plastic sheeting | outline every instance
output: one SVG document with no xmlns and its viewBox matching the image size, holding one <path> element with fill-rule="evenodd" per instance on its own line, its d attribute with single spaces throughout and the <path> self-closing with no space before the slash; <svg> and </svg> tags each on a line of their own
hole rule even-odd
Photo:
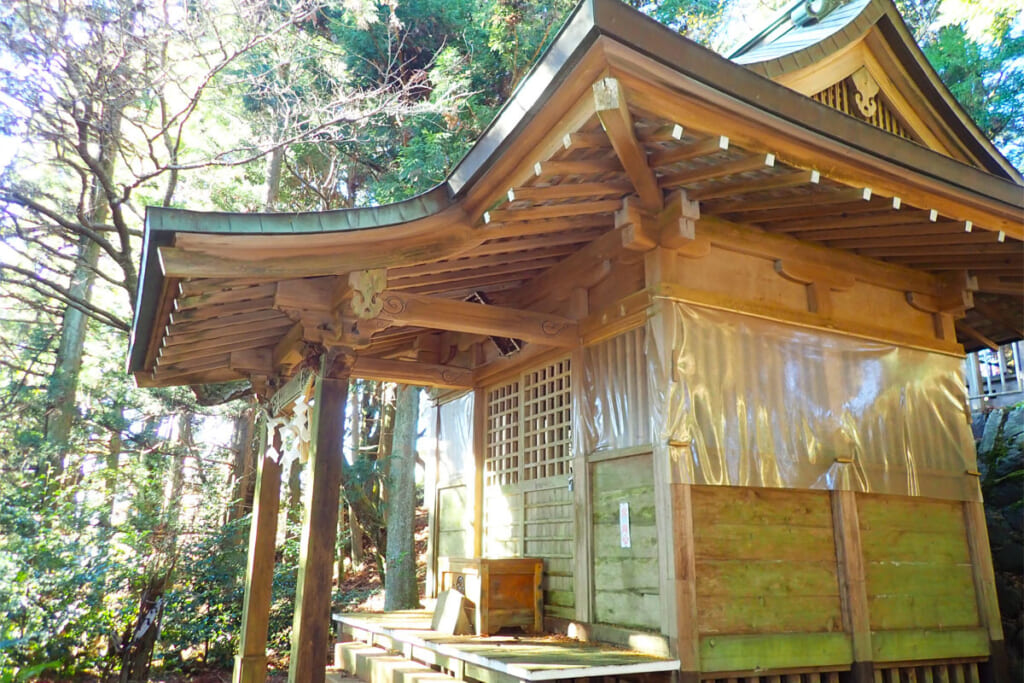
<svg viewBox="0 0 1024 683">
<path fill-rule="evenodd" d="M 453 400 L 438 406 L 440 426 L 438 437 L 438 483 L 443 485 L 471 476 L 474 468 L 473 439 L 473 416 L 474 408 L 473 393 L 469 392 Z"/>
<path fill-rule="evenodd" d="M 966 500 L 980 497 L 976 478 L 966 473 L 976 469 L 973 440 L 965 415 L 966 398 L 958 358 L 884 344 L 664 300 L 658 316 L 647 324 L 663 335 L 648 334 L 647 357 L 654 424 L 660 426 L 659 439 L 668 445 L 680 481 L 694 484 L 848 490 Z M 596 410 L 592 427 L 599 431 L 607 429 L 606 411 Z"/>
<path fill-rule="evenodd" d="M 580 450 L 585 453 L 626 448 L 650 443 L 650 411 L 648 405 L 648 369 L 644 354 L 644 328 L 637 328 L 584 349 L 580 396 L 578 401 L 580 432 Z"/>
</svg>

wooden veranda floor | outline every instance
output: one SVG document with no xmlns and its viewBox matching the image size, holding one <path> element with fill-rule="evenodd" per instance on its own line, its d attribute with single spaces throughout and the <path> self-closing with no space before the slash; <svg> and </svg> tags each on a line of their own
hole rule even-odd
<svg viewBox="0 0 1024 683">
<path fill-rule="evenodd" d="M 458 679 L 469 679 L 493 683 L 509 683 L 513 681 L 546 681 L 608 676 L 620 677 L 674 671 L 680 667 L 677 661 L 601 643 L 584 642 L 558 635 L 449 636 L 431 630 L 431 613 L 426 610 L 397 612 L 337 614 L 333 617 L 343 638 L 355 640 L 396 652 L 413 661 L 446 669 Z"/>
</svg>

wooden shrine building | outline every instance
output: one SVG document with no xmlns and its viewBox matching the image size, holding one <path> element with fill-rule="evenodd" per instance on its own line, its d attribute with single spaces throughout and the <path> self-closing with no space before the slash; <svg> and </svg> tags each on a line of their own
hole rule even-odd
<svg viewBox="0 0 1024 683">
<path fill-rule="evenodd" d="M 949 663 L 991 681 L 1005 677 L 1005 653 L 961 370 L 963 351 L 1022 337 L 1024 191 L 1021 177 L 957 105 L 913 41 L 890 0 L 798 3 L 729 58 L 716 55 L 614 0 L 584 0 L 482 137 L 441 186 L 389 206 L 305 214 L 222 214 L 150 208 L 129 368 L 143 387 L 249 380 L 276 416 L 312 384 L 309 483 L 292 657 L 292 682 L 322 682 L 329 638 L 329 599 L 339 492 L 341 431 L 349 376 L 436 387 L 438 459 L 428 482 L 432 572 L 441 557 L 541 557 L 545 626 L 668 653 L 686 681 L 838 672 L 854 681 L 931 679 Z M 253 527 L 238 681 L 262 681 L 280 464 L 264 457 Z"/>
</svg>

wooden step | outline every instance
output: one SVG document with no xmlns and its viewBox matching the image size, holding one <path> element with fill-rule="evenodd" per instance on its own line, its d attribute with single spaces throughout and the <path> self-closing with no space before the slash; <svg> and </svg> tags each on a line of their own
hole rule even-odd
<svg viewBox="0 0 1024 683">
<path fill-rule="evenodd" d="M 436 671 L 425 665 L 411 661 L 400 655 L 392 654 L 382 648 L 374 647 L 358 641 L 339 643 L 335 644 L 335 666 L 357 677 L 366 683 L 451 683 L 457 679 Z"/>
</svg>

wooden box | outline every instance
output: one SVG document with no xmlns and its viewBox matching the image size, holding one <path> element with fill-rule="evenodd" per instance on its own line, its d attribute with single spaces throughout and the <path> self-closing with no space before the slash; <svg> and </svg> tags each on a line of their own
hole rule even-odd
<svg viewBox="0 0 1024 683">
<path fill-rule="evenodd" d="M 527 632 L 538 633 L 543 630 L 543 601 L 541 587 L 544 560 L 535 558 L 464 558 L 442 557 L 437 560 L 441 590 L 456 589 L 463 593 L 474 606 L 472 619 L 477 635 L 491 635 L 504 627 L 519 626 Z"/>
</svg>

